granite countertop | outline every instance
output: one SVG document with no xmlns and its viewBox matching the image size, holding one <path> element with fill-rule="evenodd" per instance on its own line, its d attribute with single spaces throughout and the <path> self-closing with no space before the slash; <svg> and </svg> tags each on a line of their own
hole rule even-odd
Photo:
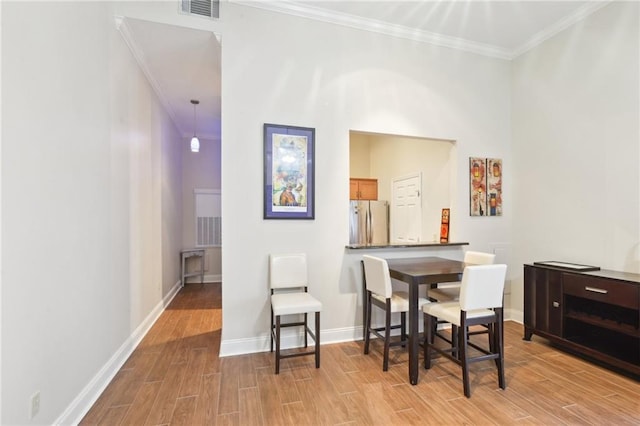
<svg viewBox="0 0 640 426">
<path fill-rule="evenodd" d="M 376 244 L 378 245 L 370 244 L 351 244 L 346 246 L 347 249 L 378 249 L 401 248 L 428 247 L 455 246 L 460 246 L 470 244 L 467 242 L 451 242 L 447 243 L 433 242 L 427 242 L 423 243 L 416 243 L 412 244 L 404 243 Z"/>
</svg>

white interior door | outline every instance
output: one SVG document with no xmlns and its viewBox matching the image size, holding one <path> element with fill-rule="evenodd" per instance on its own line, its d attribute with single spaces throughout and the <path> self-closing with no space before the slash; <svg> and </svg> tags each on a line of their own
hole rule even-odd
<svg viewBox="0 0 640 426">
<path fill-rule="evenodd" d="M 391 229 L 391 243 L 415 243 L 420 242 L 422 229 L 422 207 L 421 173 L 418 173 L 410 175 L 392 179 L 392 197 L 390 217 Z"/>
</svg>

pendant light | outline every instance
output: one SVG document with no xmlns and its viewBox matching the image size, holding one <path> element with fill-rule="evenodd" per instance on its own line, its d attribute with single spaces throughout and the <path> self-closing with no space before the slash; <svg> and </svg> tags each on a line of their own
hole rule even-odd
<svg viewBox="0 0 640 426">
<path fill-rule="evenodd" d="M 189 101 L 194 105 L 194 134 L 192 138 L 190 143 L 190 147 L 192 152 L 199 152 L 200 144 L 199 140 L 196 135 L 196 129 L 197 125 L 196 116 L 196 107 L 199 103 L 198 99 Z"/>
</svg>

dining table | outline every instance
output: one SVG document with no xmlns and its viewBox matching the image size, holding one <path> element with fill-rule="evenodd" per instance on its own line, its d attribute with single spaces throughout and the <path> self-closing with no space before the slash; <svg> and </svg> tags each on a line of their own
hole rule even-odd
<svg viewBox="0 0 640 426">
<path fill-rule="evenodd" d="M 461 281 L 465 263 L 461 261 L 432 256 L 431 257 L 395 258 L 386 259 L 389 267 L 390 277 L 408 284 L 409 309 L 408 313 L 409 357 L 409 380 L 412 385 L 418 384 L 418 367 L 420 340 L 419 329 L 420 319 L 418 305 L 420 285 L 436 285 L 437 283 Z"/>
</svg>

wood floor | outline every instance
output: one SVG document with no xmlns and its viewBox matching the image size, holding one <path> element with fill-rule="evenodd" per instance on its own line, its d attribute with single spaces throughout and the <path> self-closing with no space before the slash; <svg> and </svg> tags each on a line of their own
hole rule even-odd
<svg viewBox="0 0 640 426">
<path fill-rule="evenodd" d="M 520 324 L 507 321 L 505 341 L 507 389 L 503 391 L 498 388 L 495 365 L 491 362 L 473 364 L 471 376 L 471 399 L 464 398 L 458 365 L 444 359 L 436 359 L 430 371 L 420 368 L 420 383 L 414 387 L 408 384 L 406 353 L 402 348 L 392 349 L 389 372 L 382 372 L 381 344 L 373 340 L 371 354 L 363 355 L 362 341 L 324 345 L 321 349 L 321 368 L 315 370 L 312 356 L 282 360 L 280 375 L 274 375 L 274 361 L 271 352 L 219 358 L 221 319 L 220 284 L 191 284 L 182 289 L 83 420 L 82 425 L 332 425 L 487 424 L 590 425 L 640 425 L 640 383 L 554 349 L 536 335 L 530 343 L 522 340 L 523 330 Z"/>
</svg>

